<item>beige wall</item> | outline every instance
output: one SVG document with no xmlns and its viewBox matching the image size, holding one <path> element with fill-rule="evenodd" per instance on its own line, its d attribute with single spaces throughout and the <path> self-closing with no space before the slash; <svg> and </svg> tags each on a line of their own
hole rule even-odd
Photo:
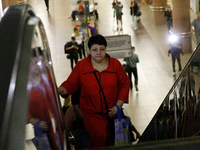
<svg viewBox="0 0 200 150">
<path fill-rule="evenodd" d="M 167 4 L 168 3 L 172 4 L 172 0 L 167 0 Z"/>
</svg>

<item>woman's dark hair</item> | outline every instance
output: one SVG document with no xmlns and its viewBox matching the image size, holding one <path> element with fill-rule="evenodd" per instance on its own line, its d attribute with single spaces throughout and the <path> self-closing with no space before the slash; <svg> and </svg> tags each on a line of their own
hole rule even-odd
<svg viewBox="0 0 200 150">
<path fill-rule="evenodd" d="M 101 35 L 95 35 L 91 37 L 90 36 L 88 43 L 88 48 L 90 49 L 92 45 L 96 44 L 103 45 L 106 47 L 107 47 L 107 42 L 105 38 Z"/>
</svg>

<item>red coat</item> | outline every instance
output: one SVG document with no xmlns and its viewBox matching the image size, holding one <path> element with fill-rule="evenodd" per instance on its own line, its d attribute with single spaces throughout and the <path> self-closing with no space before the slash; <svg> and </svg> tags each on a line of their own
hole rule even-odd
<svg viewBox="0 0 200 150">
<path fill-rule="evenodd" d="M 105 95 L 109 109 L 115 106 L 118 99 L 128 103 L 128 99 L 129 93 L 130 82 L 128 77 L 120 62 L 116 59 L 112 58 L 107 54 L 107 57 L 109 57 L 109 64 L 107 69 L 100 73 L 95 69 L 93 67 L 91 63 L 91 57 L 90 55 L 86 58 L 81 61 L 79 61 L 66 81 L 63 82 L 61 86 L 63 86 L 67 91 L 69 95 L 77 91 L 80 86 L 81 90 L 80 103 L 79 103 L 83 116 L 84 123 L 87 130 L 90 136 L 90 148 L 99 147 L 104 147 L 106 142 L 106 132 L 108 123 L 106 119 L 106 107 L 104 101 L 103 96 L 100 91 L 100 88 L 96 79 L 94 73 L 95 72 L 100 80 L 101 85 Z M 110 137 L 110 133 L 108 133 L 108 137 Z"/>
<path fill-rule="evenodd" d="M 58 110 L 57 105 L 54 98 L 52 86 L 51 88 L 49 84 L 42 79 L 40 84 L 38 84 L 32 83 L 32 87 L 30 91 L 29 100 L 29 109 L 28 120 L 30 120 L 33 118 L 38 118 L 41 120 L 46 122 L 49 128 L 49 134 L 48 138 L 52 149 L 60 149 L 57 147 L 59 147 L 57 143 L 60 143 L 63 148 L 63 140 L 62 129 L 60 119 L 58 114 Z M 60 138 L 56 137 L 56 133 L 54 133 L 50 115 L 49 111 L 50 112 L 53 114 L 57 131 L 56 131 Z"/>
</svg>

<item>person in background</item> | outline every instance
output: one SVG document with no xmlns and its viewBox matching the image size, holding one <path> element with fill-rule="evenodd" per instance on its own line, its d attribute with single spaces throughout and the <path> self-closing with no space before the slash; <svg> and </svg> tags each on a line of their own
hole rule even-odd
<svg viewBox="0 0 200 150">
<path fill-rule="evenodd" d="M 170 7 L 167 7 L 165 10 L 165 17 L 167 17 L 167 22 L 168 34 L 171 29 L 172 27 L 173 29 L 173 22 L 172 15 L 172 11 Z"/>
<path fill-rule="evenodd" d="M 89 136 L 86 130 L 84 125 L 83 120 L 82 114 L 80 110 L 79 105 L 80 94 L 81 90 L 79 88 L 78 91 L 77 91 L 71 95 L 71 100 L 72 104 L 65 114 L 64 119 L 65 125 L 68 132 L 71 132 L 74 138 L 74 142 L 73 142 L 75 146 L 75 149 L 88 149 L 89 147 Z"/>
<path fill-rule="evenodd" d="M 45 6 L 46 4 L 47 11 L 49 11 L 49 0 L 44 0 L 45 2 Z"/>
<path fill-rule="evenodd" d="M 114 5 L 112 5 L 112 8 L 116 9 L 115 10 L 116 16 L 117 28 L 117 32 L 119 30 L 118 21 L 120 21 L 121 22 L 121 26 L 120 31 L 124 30 L 123 29 L 122 26 L 122 14 L 123 16 L 122 10 L 123 6 L 121 2 L 117 0 L 114 2 Z"/>
<path fill-rule="evenodd" d="M 123 29 L 122 26 L 122 14 L 123 16 L 122 10 L 123 6 L 120 1 L 116 0 L 114 4 L 113 6 L 112 4 L 112 8 L 116 9 L 115 10 L 116 16 L 117 30 L 116 28 L 117 32 L 119 30 L 118 21 L 120 21 L 121 22 L 121 26 L 120 31 L 124 30 Z"/>
<path fill-rule="evenodd" d="M 141 3 L 143 3 L 146 7 L 147 5 L 145 1 L 146 0 L 135 0 L 136 4 L 137 2 L 138 7 L 138 11 L 141 11 Z M 140 16 L 137 16 L 137 21 L 140 21 Z M 132 1 L 133 0 L 131 0 L 131 1 Z"/>
<path fill-rule="evenodd" d="M 137 22 L 137 16 L 136 15 L 138 10 L 138 6 L 136 2 L 134 1 L 136 0 L 133 0 L 131 1 L 130 12 L 132 16 L 133 23 L 134 27 L 133 25 L 135 31 L 136 30 L 138 29 Z"/>
<path fill-rule="evenodd" d="M 80 2 L 82 1 L 78 1 L 77 3 L 79 7 L 78 8 L 77 10 L 73 10 L 71 15 L 72 16 L 68 17 L 72 19 L 72 21 L 75 21 L 75 17 L 78 13 L 79 14 L 83 15 L 85 10 L 85 9 L 82 3 Z"/>
<path fill-rule="evenodd" d="M 90 22 L 88 26 L 87 25 L 88 33 L 89 37 L 99 34 L 99 30 L 97 26 L 91 18 L 90 21 Z"/>
<path fill-rule="evenodd" d="M 99 8 L 98 3 L 96 1 L 95 3 L 90 5 L 89 9 L 90 15 L 91 15 L 95 14 L 96 18 L 94 19 L 98 20 L 99 17 L 97 9 Z"/>
<path fill-rule="evenodd" d="M 72 37 L 73 35 L 76 39 L 77 44 L 78 42 L 78 47 L 79 49 L 78 48 L 79 59 L 83 59 L 82 58 L 81 46 L 83 37 L 81 33 L 79 31 L 77 27 L 74 27 Z"/>
<path fill-rule="evenodd" d="M 122 109 L 123 104 L 128 102 L 130 82 L 128 77 L 120 62 L 116 59 L 109 56 L 106 52 L 107 42 L 105 38 L 101 35 L 96 35 L 89 38 L 88 44 L 89 52 L 89 56 L 82 60 L 78 62 L 74 69 L 72 71 L 67 80 L 62 83 L 58 89 L 58 93 L 63 97 L 66 97 L 71 94 L 75 92 L 80 88 L 81 90 L 79 105 L 83 117 L 83 121 L 86 129 L 89 134 L 89 148 L 97 148 L 114 145 L 114 132 L 113 135 L 109 129 L 108 131 L 108 119 L 111 119 L 117 116 L 117 107 L 114 105 L 118 105 Z M 112 125 L 114 128 L 114 123 Z M 105 96 L 103 99 L 103 95 Z"/>
<path fill-rule="evenodd" d="M 139 59 L 137 54 L 135 54 L 135 47 L 132 47 L 132 56 L 127 58 L 124 58 L 124 62 L 125 60 L 129 68 L 128 77 L 129 75 L 130 84 L 130 88 L 131 90 L 133 86 L 132 85 L 132 73 L 133 73 L 135 80 L 135 87 L 137 92 L 138 90 L 138 80 L 137 67 L 137 63 L 139 63 Z"/>
<path fill-rule="evenodd" d="M 180 53 L 182 53 L 184 56 L 184 53 L 182 51 L 182 42 L 180 38 L 177 33 L 178 32 L 174 32 L 170 37 L 170 44 L 169 44 L 171 48 L 168 52 L 168 57 L 171 52 L 172 61 L 172 65 L 173 71 L 172 75 L 174 76 L 176 75 L 175 70 L 175 61 L 177 58 L 177 60 L 179 67 L 179 71 L 181 71 L 182 70 L 180 57 Z"/>
<path fill-rule="evenodd" d="M 80 25 L 75 25 L 76 28 L 78 28 L 78 30 L 82 35 L 82 40 L 81 47 L 83 51 L 83 55 L 85 59 L 86 56 L 85 47 L 84 45 L 84 41 L 86 37 L 85 33 L 80 27 Z"/>
<path fill-rule="evenodd" d="M 78 48 L 79 50 L 78 45 L 76 41 L 75 37 L 71 37 L 71 41 L 66 43 L 65 48 L 65 53 L 66 53 L 70 54 L 66 57 L 69 59 L 70 59 L 71 64 L 71 68 L 73 71 L 73 61 L 74 59 L 76 65 L 78 61 Z"/>
<path fill-rule="evenodd" d="M 199 44 L 200 40 L 200 14 L 197 14 L 197 18 L 193 20 L 192 24 L 191 22 L 191 32 L 195 32 L 196 40 L 197 40 L 197 44 Z M 192 28 L 192 27 L 194 27 L 194 31 Z"/>
</svg>

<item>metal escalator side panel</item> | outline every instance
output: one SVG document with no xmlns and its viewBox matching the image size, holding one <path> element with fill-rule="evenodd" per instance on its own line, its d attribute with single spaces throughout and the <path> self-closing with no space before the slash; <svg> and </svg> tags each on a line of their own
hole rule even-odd
<svg viewBox="0 0 200 150">
<path fill-rule="evenodd" d="M 33 29 L 33 24 L 31 28 L 27 29 L 26 23 L 31 16 L 35 16 L 32 8 L 28 5 L 19 5 L 17 6 L 10 6 L 1 21 L 0 26 L 0 57 L 1 81 L 0 85 L 1 87 L 1 100 L 0 105 L 1 109 L 0 116 L 1 120 L 0 125 L 0 149 L 15 149 L 17 145 L 23 147 L 24 143 L 17 143 L 18 139 L 9 135 L 13 130 L 13 128 L 19 128 L 19 127 L 16 121 L 21 119 L 19 118 L 15 118 L 14 111 L 20 105 L 26 104 L 28 102 L 16 104 L 16 102 L 20 102 L 19 94 L 25 96 L 27 92 L 19 90 L 27 87 L 27 81 L 26 77 L 28 73 L 30 59 L 25 59 L 30 52 L 30 47 L 32 39 L 31 33 Z M 8 148 L 9 142 L 14 142 L 11 140 L 16 140 L 16 143 L 11 146 L 13 148 Z M 23 138 L 23 135 L 16 135 L 19 137 Z M 22 114 L 21 120 L 24 119 Z M 16 112 L 21 114 L 21 111 Z M 16 101 L 14 100 L 19 99 Z"/>
</svg>

